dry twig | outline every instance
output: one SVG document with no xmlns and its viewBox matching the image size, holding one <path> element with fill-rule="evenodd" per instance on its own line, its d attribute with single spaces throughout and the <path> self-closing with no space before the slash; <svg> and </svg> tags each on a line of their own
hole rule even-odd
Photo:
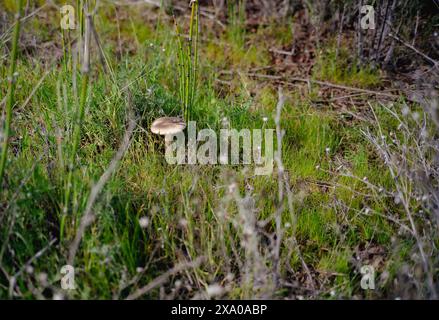
<svg viewBox="0 0 439 320">
<path fill-rule="evenodd" d="M 70 247 L 69 252 L 68 264 L 73 265 L 77 250 L 78 250 L 80 242 L 84 234 L 87 227 L 92 224 L 96 217 L 92 210 L 94 204 L 102 190 L 116 169 L 120 161 L 127 150 L 131 142 L 131 137 L 135 127 L 136 123 L 132 114 L 132 110 L 130 106 L 130 97 L 128 96 L 129 113 L 128 126 L 119 149 L 106 170 L 102 175 L 98 181 L 92 188 L 87 202 L 85 211 L 75 237 Z"/>
<path fill-rule="evenodd" d="M 125 300 L 134 300 L 139 298 L 152 290 L 165 283 L 168 279 L 168 278 L 172 276 L 188 269 L 198 268 L 204 262 L 205 258 L 202 256 L 203 257 L 199 257 L 193 261 L 181 263 L 175 266 L 161 275 L 157 277 L 150 282 L 145 286 L 136 290 L 136 291 L 128 296 Z"/>
</svg>

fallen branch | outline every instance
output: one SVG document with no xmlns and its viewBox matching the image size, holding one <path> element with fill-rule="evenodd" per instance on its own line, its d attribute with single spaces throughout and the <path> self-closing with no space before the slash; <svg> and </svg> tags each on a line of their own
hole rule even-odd
<svg viewBox="0 0 439 320">
<path fill-rule="evenodd" d="M 433 64 L 434 67 L 438 67 L 439 66 L 439 62 L 430 57 L 412 45 L 406 42 L 397 36 L 391 33 L 388 35 L 392 38 L 396 40 L 419 55 L 421 56 L 428 61 Z"/>
<path fill-rule="evenodd" d="M 32 264 L 32 263 L 43 255 L 57 240 L 56 238 L 53 238 L 44 248 L 40 250 L 25 263 L 9 280 L 9 293 L 10 297 L 12 297 L 15 284 L 17 279 L 23 272 L 26 268 Z"/>
<path fill-rule="evenodd" d="M 366 94 L 384 96 L 390 98 L 395 99 L 399 98 L 399 96 L 383 92 L 347 86 L 335 84 L 318 80 L 315 80 L 307 78 L 302 78 L 294 77 L 288 78 L 284 76 L 279 76 L 269 75 L 250 73 L 243 73 L 246 75 L 252 77 L 269 79 L 274 80 L 282 81 L 287 84 L 293 84 L 293 82 L 301 82 L 309 84 L 310 83 L 333 88 L 340 89 L 348 91 L 359 92 Z"/>
<path fill-rule="evenodd" d="M 24 110 L 27 105 L 40 87 L 46 78 L 50 73 L 52 70 L 48 69 L 35 85 L 27 98 L 20 107 L 16 109 L 16 112 Z"/>
<path fill-rule="evenodd" d="M 157 277 L 150 282 L 145 286 L 137 290 L 126 298 L 126 300 L 134 300 L 139 298 L 143 295 L 147 293 L 157 287 L 165 283 L 168 279 L 170 277 L 182 271 L 189 269 L 197 268 L 206 258 L 202 256 L 193 261 L 181 263 Z"/>
<path fill-rule="evenodd" d="M 278 196 L 279 206 L 276 211 L 275 219 L 276 227 L 276 235 L 274 263 L 275 267 L 275 280 L 276 286 L 280 281 L 280 252 L 281 240 L 283 232 L 281 227 L 282 223 L 282 213 L 284 209 L 284 205 L 283 204 L 286 192 L 286 198 L 288 206 L 288 210 L 291 216 L 292 227 L 293 231 L 292 238 L 294 247 L 298 256 L 307 275 L 309 284 L 310 284 L 313 290 L 315 290 L 315 284 L 309 268 L 304 260 L 296 237 L 297 219 L 294 208 L 293 201 L 293 196 L 289 180 L 288 174 L 284 167 L 282 160 L 282 143 L 283 133 L 280 124 L 282 110 L 286 100 L 285 96 L 283 94 L 282 87 L 279 87 L 278 92 L 278 102 L 276 108 L 276 115 L 275 119 L 277 142 L 277 152 L 275 158 L 278 171 L 278 188 L 279 198 Z"/>
<path fill-rule="evenodd" d="M 97 182 L 92 188 L 86 206 L 86 208 L 75 237 L 70 247 L 69 252 L 68 264 L 73 265 L 77 250 L 78 250 L 80 242 L 85 232 L 86 228 L 92 224 L 96 217 L 96 216 L 92 211 L 93 206 L 97 198 L 108 181 L 116 169 L 118 164 L 127 150 L 131 142 L 131 137 L 135 127 L 136 123 L 132 114 L 132 110 L 130 106 L 130 98 L 128 95 L 129 105 L 128 127 L 126 131 L 121 144 L 116 154 L 112 160 L 109 166 Z"/>
<path fill-rule="evenodd" d="M 294 51 L 293 50 L 289 51 L 282 50 L 274 48 L 270 48 L 272 49 L 269 49 L 269 51 L 277 54 L 283 55 L 292 56 L 294 55 Z"/>
</svg>

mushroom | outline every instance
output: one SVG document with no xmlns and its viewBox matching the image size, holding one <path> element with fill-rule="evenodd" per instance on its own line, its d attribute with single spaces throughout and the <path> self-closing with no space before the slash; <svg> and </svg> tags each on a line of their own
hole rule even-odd
<svg viewBox="0 0 439 320">
<path fill-rule="evenodd" d="M 151 131 L 155 134 L 164 135 L 165 137 L 165 145 L 166 149 L 172 141 L 166 138 L 167 135 L 173 135 L 182 132 L 186 128 L 186 124 L 182 118 L 176 117 L 163 117 L 157 119 L 152 123 L 151 127 Z"/>
<path fill-rule="evenodd" d="M 163 117 L 157 119 L 152 123 L 151 127 L 151 131 L 155 134 L 163 135 L 174 134 L 178 133 L 182 131 L 186 128 L 186 124 L 183 119 L 176 117 Z"/>
</svg>

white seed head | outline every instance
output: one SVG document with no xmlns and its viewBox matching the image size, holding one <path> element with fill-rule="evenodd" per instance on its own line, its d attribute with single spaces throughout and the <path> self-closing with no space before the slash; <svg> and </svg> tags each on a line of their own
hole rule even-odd
<svg viewBox="0 0 439 320">
<path fill-rule="evenodd" d="M 143 218 L 142 216 L 139 220 L 139 223 L 140 227 L 145 229 L 146 228 L 148 227 L 149 223 L 149 218 L 145 216 Z"/>
<path fill-rule="evenodd" d="M 224 288 L 218 284 L 211 284 L 213 285 L 209 285 L 206 291 L 208 296 L 211 297 L 219 296 L 224 292 Z"/>
</svg>

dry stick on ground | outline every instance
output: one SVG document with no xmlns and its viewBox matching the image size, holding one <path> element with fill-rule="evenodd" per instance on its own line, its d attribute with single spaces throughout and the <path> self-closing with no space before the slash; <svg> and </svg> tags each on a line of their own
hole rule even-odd
<svg viewBox="0 0 439 320">
<path fill-rule="evenodd" d="M 42 249 L 40 250 L 32 257 L 10 278 L 9 283 L 9 295 L 11 298 L 13 294 L 13 290 L 17 279 L 26 268 L 27 267 L 31 265 L 33 261 L 41 257 L 57 240 L 58 239 L 54 238 Z"/>
<path fill-rule="evenodd" d="M 137 284 L 148 269 L 151 264 L 153 263 L 156 252 L 159 250 L 160 245 L 158 243 L 152 250 L 149 255 L 149 258 L 145 265 L 141 268 L 143 270 L 139 273 L 138 273 L 130 280 L 124 283 L 121 283 L 119 287 L 118 292 L 113 295 L 113 300 L 119 300 L 119 298 L 122 292 L 126 289 L 132 286 Z"/>
<path fill-rule="evenodd" d="M 392 32 L 387 35 L 412 50 L 416 53 L 421 56 L 432 64 L 434 65 L 432 66 L 437 68 L 439 66 L 439 62 L 435 60 L 426 54 L 422 52 L 411 44 L 405 41 L 398 36 L 399 32 L 399 26 L 397 30 L 393 28 L 392 24 L 387 21 L 384 22 L 386 23 L 391 31 Z"/>
<path fill-rule="evenodd" d="M 365 93 L 366 94 L 377 95 L 395 99 L 400 98 L 396 95 L 383 92 L 353 87 L 335 84 L 327 82 L 305 78 L 290 77 L 280 76 L 268 75 L 252 73 L 242 73 L 251 77 L 261 78 L 273 80 L 283 81 L 287 84 L 292 84 L 292 82 L 296 82 L 311 83 L 343 90 L 357 92 Z"/>
<path fill-rule="evenodd" d="M 52 70 L 50 69 L 46 71 L 37 83 L 36 83 L 27 99 L 23 102 L 23 104 L 15 111 L 20 111 L 24 109 L 30 101 L 42 84 L 45 79 L 50 73 Z"/>
<path fill-rule="evenodd" d="M 168 280 L 168 278 L 180 272 L 184 271 L 188 269 L 193 269 L 199 267 L 204 261 L 206 257 L 202 256 L 193 261 L 180 263 L 164 273 L 154 279 L 145 286 L 136 290 L 136 291 L 128 296 L 125 300 L 132 300 L 137 299 L 154 289 L 163 284 Z"/>
<path fill-rule="evenodd" d="M 294 52 L 282 50 L 274 48 L 270 48 L 269 51 L 274 53 L 282 55 L 293 56 L 294 54 Z"/>
<path fill-rule="evenodd" d="M 389 36 L 415 52 L 416 53 L 421 56 L 428 61 L 433 64 L 434 67 L 439 67 L 439 62 L 435 60 L 419 50 L 417 48 L 403 40 L 396 35 L 391 33 L 389 33 Z"/>
<path fill-rule="evenodd" d="M 291 216 L 293 232 L 292 240 L 299 258 L 306 273 L 310 284 L 313 290 L 315 290 L 315 285 L 310 271 L 302 256 L 295 234 L 297 218 L 294 212 L 293 200 L 293 196 L 289 182 L 289 178 L 287 173 L 284 169 L 282 158 L 282 138 L 283 134 L 280 126 L 281 112 L 285 102 L 285 98 L 282 91 L 281 87 L 279 87 L 278 96 L 278 102 L 276 110 L 276 116 L 275 120 L 277 139 L 277 153 L 275 158 L 278 169 L 279 207 L 277 210 L 275 219 L 276 221 L 276 233 L 277 235 L 275 247 L 275 265 L 276 269 L 275 278 L 278 282 L 279 278 L 280 268 L 280 260 L 279 256 L 280 254 L 281 232 L 282 234 L 281 225 L 281 214 L 283 210 L 284 190 L 286 191 L 287 197 L 288 208 Z"/>
<path fill-rule="evenodd" d="M 114 172 L 123 156 L 127 150 L 131 142 L 131 137 L 136 125 L 136 122 L 132 113 L 130 96 L 128 93 L 128 127 L 126 131 L 121 144 L 116 154 L 112 160 L 109 166 L 99 179 L 97 183 L 92 187 L 86 206 L 85 211 L 75 237 L 70 247 L 69 252 L 68 264 L 73 265 L 77 250 L 78 250 L 80 242 L 84 234 L 87 227 L 92 224 L 96 217 L 92 210 L 94 204 L 106 183 Z"/>
</svg>

